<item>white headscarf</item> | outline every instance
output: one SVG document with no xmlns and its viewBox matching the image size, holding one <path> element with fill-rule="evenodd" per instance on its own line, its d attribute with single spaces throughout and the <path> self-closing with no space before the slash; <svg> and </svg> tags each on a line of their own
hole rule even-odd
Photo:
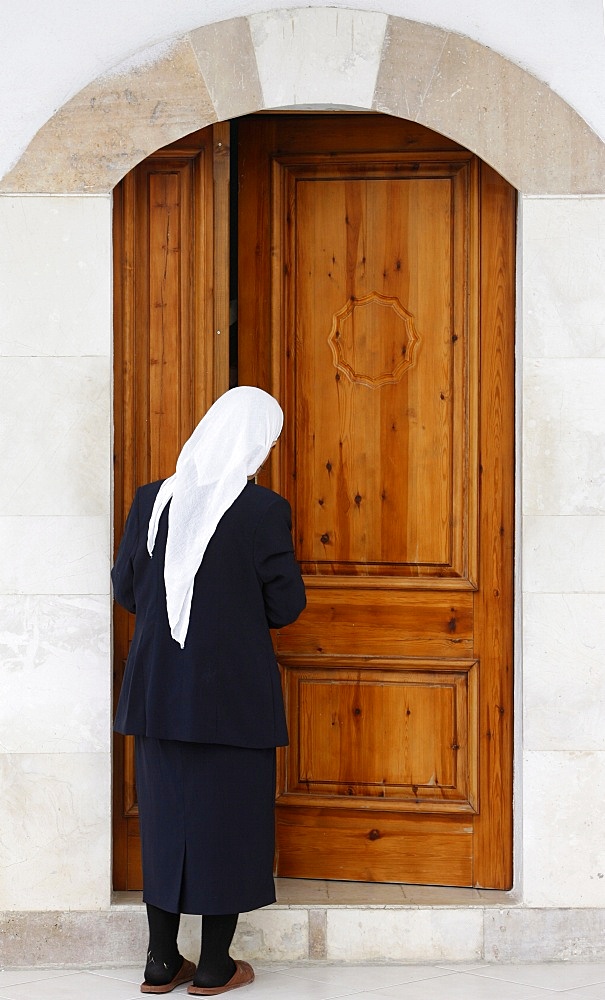
<svg viewBox="0 0 605 1000">
<path fill-rule="evenodd" d="M 188 628 L 194 581 L 208 544 L 221 518 L 245 487 L 248 477 L 254 475 L 267 457 L 283 426 L 283 413 L 277 401 L 263 390 L 254 387 L 240 386 L 227 391 L 209 409 L 183 447 L 177 461 L 175 474 L 163 482 L 155 501 L 148 528 L 148 552 L 152 556 L 160 517 L 165 506 L 170 502 L 164 572 L 168 615 L 172 636 L 183 649 Z"/>
</svg>

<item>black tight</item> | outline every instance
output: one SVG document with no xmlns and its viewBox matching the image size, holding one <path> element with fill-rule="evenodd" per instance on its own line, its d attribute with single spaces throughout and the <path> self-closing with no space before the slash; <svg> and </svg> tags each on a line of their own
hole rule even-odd
<svg viewBox="0 0 605 1000">
<path fill-rule="evenodd" d="M 236 928 L 239 914 L 221 914 L 217 915 L 203 915 L 202 920 L 202 941 L 200 958 L 194 979 L 194 985 L 209 988 L 225 985 L 235 972 L 235 964 L 229 955 L 229 950 Z M 163 910 L 150 904 L 146 904 L 149 927 L 149 943 L 145 979 L 149 985 L 165 985 L 172 981 L 180 969 L 183 961 L 178 949 L 177 939 L 181 915 Z"/>
<path fill-rule="evenodd" d="M 232 977 L 235 971 L 235 964 L 228 953 L 235 931 L 239 914 L 225 914 L 223 915 L 203 915 L 202 920 L 202 942 L 200 959 L 193 982 L 197 986 L 209 988 L 225 985 Z"/>
<path fill-rule="evenodd" d="M 145 974 L 145 982 L 153 986 L 165 985 L 170 983 L 180 969 L 183 960 L 178 950 L 177 939 L 180 921 L 180 914 L 163 910 L 150 904 L 146 904 L 149 929 L 149 941 Z"/>
</svg>

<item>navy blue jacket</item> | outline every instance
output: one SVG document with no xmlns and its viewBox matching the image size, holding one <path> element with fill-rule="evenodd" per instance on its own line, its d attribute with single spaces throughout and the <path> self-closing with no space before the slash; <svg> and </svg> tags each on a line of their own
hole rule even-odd
<svg viewBox="0 0 605 1000">
<path fill-rule="evenodd" d="M 160 481 L 140 488 L 135 495 L 112 573 L 115 599 L 136 616 L 135 630 L 129 653 L 115 720 L 117 732 L 165 739 L 214 743 L 255 748 L 285 745 L 288 741 L 281 683 L 269 629 L 285 626 L 296 619 L 305 606 L 304 584 L 293 552 L 290 505 L 276 493 L 250 482 L 223 516 L 207 548 L 195 579 L 189 625 L 184 649 L 171 637 L 167 614 L 163 572 L 169 507 L 162 512 L 152 558 L 147 552 L 147 529 Z"/>
</svg>

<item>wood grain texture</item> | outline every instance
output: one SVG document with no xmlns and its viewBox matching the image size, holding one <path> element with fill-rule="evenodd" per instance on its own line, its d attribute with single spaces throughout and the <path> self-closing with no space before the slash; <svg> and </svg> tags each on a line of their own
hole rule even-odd
<svg viewBox="0 0 605 1000">
<path fill-rule="evenodd" d="M 416 816 L 403 816 L 383 811 L 356 813 L 317 808 L 305 810 L 279 810 L 277 817 L 277 870 L 294 871 L 304 868 L 307 878 L 362 881 L 367 882 L 376 881 L 376 872 L 381 871 L 382 881 L 401 882 L 402 871 L 406 876 L 405 882 L 432 885 L 446 884 L 463 886 L 471 883 L 473 866 L 473 837 L 471 817 L 466 820 L 453 817 L 424 817 L 420 823 Z"/>
<path fill-rule="evenodd" d="M 284 476 L 288 483 L 296 471 L 294 499 L 299 557 L 307 573 L 436 577 L 471 580 L 476 577 L 476 551 L 468 549 L 477 506 L 476 464 L 470 461 L 469 448 L 476 435 L 476 413 L 471 409 L 470 381 L 475 379 L 477 325 L 471 323 L 466 302 L 476 297 L 475 277 L 466 261 L 472 172 L 468 155 L 452 154 L 451 162 L 429 153 L 421 164 L 402 153 L 398 158 L 363 154 L 360 160 L 334 154 L 327 165 L 321 158 L 279 156 L 274 173 L 274 255 L 284 262 L 282 287 L 279 355 L 296 373 L 294 446 L 286 452 Z"/>
<path fill-rule="evenodd" d="M 116 549 L 122 536 L 125 520 L 137 486 L 172 474 L 181 447 L 221 387 L 227 388 L 228 366 L 215 339 L 215 316 L 229 318 L 228 281 L 224 276 L 226 246 L 228 258 L 228 217 L 222 221 L 226 232 L 217 234 L 214 182 L 216 140 L 211 127 L 157 152 L 125 177 L 114 193 L 114 333 L 114 418 L 115 422 L 114 535 Z M 136 796 L 133 740 L 116 735 L 114 742 L 114 888 L 139 889 L 142 884 Z M 133 617 L 116 605 L 114 613 L 114 692 L 117 700 L 133 628 Z M 217 289 L 214 277 L 215 255 L 224 274 Z M 220 189 L 229 188 L 222 157 Z"/>
<path fill-rule="evenodd" d="M 475 824 L 477 842 L 473 877 L 475 886 L 511 888 L 513 879 L 512 850 L 513 661 L 514 527 L 514 338 L 515 278 L 514 271 L 516 198 L 514 190 L 494 171 L 483 163 L 481 181 L 481 254 L 482 276 L 481 299 L 481 422 L 480 427 L 481 515 L 481 587 L 475 596 L 475 649 L 482 659 L 482 694 L 480 720 L 481 797 L 483 806 Z"/>
<path fill-rule="evenodd" d="M 288 755 L 287 773 L 280 799 L 280 804 L 346 808 L 375 809 L 379 798 L 381 809 L 399 812 L 475 812 L 478 799 L 476 767 L 477 699 L 478 662 L 474 661 L 406 661 L 375 658 L 356 663 L 353 657 L 330 658 L 320 656 L 282 659 L 285 689 L 291 718 L 290 742 L 295 751 Z"/>
<path fill-rule="evenodd" d="M 282 875 L 510 888 L 512 880 L 512 685 L 514 486 L 514 308 L 515 192 L 492 170 L 453 142 L 411 123 L 371 114 L 283 114 L 254 115 L 239 121 L 239 382 L 262 386 L 277 395 L 286 411 L 284 434 L 261 478 L 292 501 L 297 552 L 306 573 L 308 608 L 298 622 L 274 635 L 287 698 L 291 744 L 279 759 L 277 872 Z M 178 449 L 213 398 L 227 386 L 226 342 L 216 335 L 228 316 L 228 126 L 220 124 L 163 149 L 126 177 L 115 193 L 115 454 L 116 541 L 137 484 L 172 471 Z M 118 739 L 115 754 L 116 888 L 140 886 L 140 856 L 132 755 Z M 117 690 L 133 623 L 118 611 L 115 617 Z"/>
<path fill-rule="evenodd" d="M 410 881 L 505 888 L 511 885 L 512 746 L 507 741 L 512 702 L 510 661 L 504 653 L 512 644 L 512 555 L 501 538 L 512 540 L 513 377 L 510 362 L 514 333 L 514 191 L 471 154 L 406 122 L 359 116 L 301 118 L 281 114 L 240 120 L 240 243 L 246 262 L 240 282 L 240 299 L 251 306 L 240 313 L 240 379 L 257 382 L 280 397 L 287 418 L 271 483 L 293 503 L 296 550 L 306 576 L 308 607 L 297 623 L 275 636 L 283 671 L 292 741 L 280 764 L 277 807 L 278 873 L 285 876 Z M 369 815 L 390 817 L 388 849 L 381 836 L 357 859 Z M 405 829 L 393 824 L 393 816 L 407 817 Z M 484 456 L 493 466 L 486 478 Z"/>
</svg>

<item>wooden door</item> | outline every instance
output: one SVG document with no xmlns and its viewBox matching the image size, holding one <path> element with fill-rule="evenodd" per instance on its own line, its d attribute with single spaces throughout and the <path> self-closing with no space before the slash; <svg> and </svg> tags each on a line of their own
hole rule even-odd
<svg viewBox="0 0 605 1000">
<path fill-rule="evenodd" d="M 209 127 L 157 152 L 128 174 L 114 192 L 114 536 L 117 549 L 136 487 L 173 473 L 178 452 L 207 408 L 228 386 L 229 291 L 228 286 L 229 125 Z M 142 885 L 133 739 L 117 735 L 114 744 L 114 889 L 140 889 Z M 116 605 L 114 615 L 114 692 L 119 692 L 135 618 Z"/>
<path fill-rule="evenodd" d="M 512 880 L 512 784 L 513 387 L 515 191 L 492 170 L 458 145 L 413 124 L 371 115 L 255 115 L 239 122 L 239 288 L 240 382 L 262 385 L 280 398 L 287 418 L 271 483 L 292 502 L 296 549 L 306 577 L 308 608 L 297 623 L 276 636 L 287 701 L 291 744 L 282 757 L 277 804 L 277 874 L 284 876 L 509 888 Z"/>
</svg>

